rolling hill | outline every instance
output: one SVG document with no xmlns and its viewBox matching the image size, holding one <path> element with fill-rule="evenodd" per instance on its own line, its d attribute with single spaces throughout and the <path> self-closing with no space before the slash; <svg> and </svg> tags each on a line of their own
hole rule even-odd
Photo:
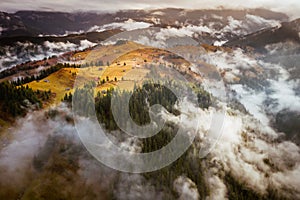
<svg viewBox="0 0 300 200">
<path fill-rule="evenodd" d="M 175 69 L 188 77 L 192 77 L 200 80 L 201 76 L 195 73 L 189 68 L 190 63 L 183 58 L 171 52 L 164 50 L 155 48 L 151 48 L 131 42 L 120 42 L 123 44 L 103 46 L 98 47 L 86 54 L 85 61 L 91 63 L 100 60 L 109 62 L 111 65 L 97 66 L 92 65 L 88 67 L 76 68 L 63 68 L 45 78 L 25 84 L 34 90 L 47 91 L 51 90 L 51 92 L 55 94 L 54 103 L 59 103 L 65 95 L 73 91 L 73 87 L 82 87 L 84 83 L 92 81 L 96 84 L 96 92 L 106 90 L 113 87 L 118 87 L 121 89 L 132 90 L 135 84 L 140 84 L 147 79 L 147 74 L 156 66 L 160 65 Z M 170 75 L 168 70 L 159 71 L 162 76 Z M 111 55 L 107 53 L 111 51 Z"/>
</svg>

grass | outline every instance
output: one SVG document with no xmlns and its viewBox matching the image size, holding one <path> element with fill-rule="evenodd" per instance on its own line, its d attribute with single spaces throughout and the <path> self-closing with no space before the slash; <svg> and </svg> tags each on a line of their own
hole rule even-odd
<svg viewBox="0 0 300 200">
<path fill-rule="evenodd" d="M 166 50 L 154 48 L 140 48 L 124 54 L 112 62 L 115 63 L 120 63 L 125 62 L 132 63 L 132 62 L 137 65 L 141 65 L 149 63 L 162 63 L 166 62 L 171 63 L 175 65 L 183 65 L 188 66 L 191 64 L 183 58 L 173 53 Z"/>
<path fill-rule="evenodd" d="M 84 55 L 83 53 L 77 53 L 88 60 L 96 61 L 99 60 L 105 61 L 104 57 L 110 62 L 109 66 L 95 66 L 83 68 L 64 68 L 39 81 L 34 81 L 24 85 L 36 90 L 47 91 L 51 90 L 54 95 L 53 102 L 55 104 L 60 103 L 66 93 L 74 93 L 74 87 L 81 87 L 88 82 L 93 81 L 97 84 L 95 95 L 99 91 L 106 90 L 113 87 L 118 87 L 119 89 L 132 90 L 135 84 L 140 85 L 146 78 L 146 76 L 150 71 L 148 64 L 158 64 L 165 62 L 180 66 L 188 66 L 189 62 L 178 56 L 165 50 L 150 48 L 131 42 L 127 42 L 123 44 L 117 45 L 100 46 L 99 49 L 95 50 Z M 102 80 L 106 80 L 103 85 Z"/>
<path fill-rule="evenodd" d="M 58 103 L 64 97 L 65 93 L 69 92 L 72 90 L 75 80 L 76 77 L 71 74 L 74 73 L 78 73 L 78 69 L 69 68 L 65 68 L 58 71 L 39 81 L 34 81 L 24 85 L 27 86 L 27 85 L 34 90 L 48 91 L 51 90 L 51 92 L 55 94 L 54 101 L 54 103 Z M 67 91 L 68 88 L 70 88 L 70 91 Z"/>
<path fill-rule="evenodd" d="M 86 61 L 89 62 L 93 62 L 101 60 L 104 64 L 105 65 L 106 65 L 108 61 L 111 64 L 114 60 L 123 55 L 134 50 L 139 49 L 146 48 L 146 46 L 132 42 L 129 41 L 125 43 L 120 45 L 109 45 L 96 47 L 96 48 L 87 54 L 86 55 L 82 55 L 80 56 L 84 56 Z"/>
<path fill-rule="evenodd" d="M 24 85 L 28 86 L 34 90 L 49 91 L 50 89 L 54 96 L 53 103 L 55 104 L 60 103 L 65 94 L 70 92 L 73 93 L 74 91 L 74 87 L 82 87 L 85 82 L 94 81 L 97 85 L 95 94 L 99 91 L 106 90 L 117 86 L 121 89 L 129 90 L 133 89 L 134 83 L 140 83 L 147 74 L 148 70 L 144 69 L 132 69 L 132 67 L 128 65 L 124 66 L 111 65 L 111 66 L 80 68 L 64 68 L 58 71 L 39 81 L 34 81 Z M 105 84 L 97 84 L 103 80 L 105 80 Z M 117 81 L 114 81 L 116 77 Z M 109 81 L 107 81 L 107 76 L 108 78 Z M 75 76 L 74 74 L 78 74 Z"/>
</svg>

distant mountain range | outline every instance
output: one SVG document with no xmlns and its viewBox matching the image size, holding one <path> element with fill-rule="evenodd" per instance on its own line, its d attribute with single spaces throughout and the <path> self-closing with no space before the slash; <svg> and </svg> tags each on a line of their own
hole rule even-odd
<svg viewBox="0 0 300 200">
<path fill-rule="evenodd" d="M 250 34 L 245 36 L 239 37 L 225 44 L 228 46 L 233 46 L 244 47 L 249 46 L 255 48 L 256 50 L 263 51 L 265 46 L 265 45 L 282 42 L 293 41 L 299 43 L 300 43 L 300 19 L 296 19 L 296 20 L 289 22 L 282 22 L 281 26 L 264 29 L 260 31 L 256 32 Z"/>
<path fill-rule="evenodd" d="M 288 21 L 288 16 L 284 14 L 263 9 L 241 10 L 196 10 L 174 9 L 170 8 L 168 9 L 160 9 L 148 11 L 142 10 L 135 10 L 121 11 L 114 13 L 75 13 L 53 12 L 31 11 L 19 11 L 15 13 L 10 13 L 0 12 L 0 37 L 25 36 L 38 36 L 39 34 L 48 35 L 62 35 L 68 32 L 88 31 L 92 26 L 99 26 L 115 22 L 123 22 L 130 19 L 147 22 L 159 27 L 170 26 L 178 26 L 190 24 L 193 25 L 200 25 L 198 24 L 208 25 L 214 23 L 214 26 L 218 29 L 227 25 L 228 17 L 238 20 L 244 20 L 247 15 L 257 16 L 267 20 Z"/>
<path fill-rule="evenodd" d="M 114 35 L 115 34 L 122 32 L 121 31 L 117 29 L 113 29 L 115 30 L 109 30 L 101 32 L 92 32 L 76 34 L 71 34 L 64 36 L 44 36 L 40 37 L 32 36 L 22 36 L 8 37 L 4 37 L 0 38 L 0 45 L 6 45 L 10 46 L 15 45 L 15 42 L 21 42 L 21 43 L 25 42 L 29 42 L 35 44 L 42 44 L 46 41 L 53 42 L 66 42 L 68 41 L 75 44 L 79 44 L 81 40 L 87 40 L 91 42 L 96 43 L 100 42 Z"/>
</svg>

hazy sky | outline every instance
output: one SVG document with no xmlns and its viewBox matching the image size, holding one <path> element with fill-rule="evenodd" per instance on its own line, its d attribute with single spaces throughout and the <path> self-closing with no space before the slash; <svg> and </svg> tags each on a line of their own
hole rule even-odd
<svg viewBox="0 0 300 200">
<path fill-rule="evenodd" d="M 283 12 L 293 17 L 300 17 L 300 0 L 21 0 L 1 0 L 0 5 L 0 10 L 4 11 L 13 12 L 19 10 L 29 10 L 74 11 L 89 11 L 87 10 L 112 11 L 122 9 L 160 8 L 169 7 L 196 8 L 200 9 L 203 8 L 215 8 L 219 6 L 222 6 L 226 8 L 253 8 L 262 7 L 274 10 Z"/>
</svg>

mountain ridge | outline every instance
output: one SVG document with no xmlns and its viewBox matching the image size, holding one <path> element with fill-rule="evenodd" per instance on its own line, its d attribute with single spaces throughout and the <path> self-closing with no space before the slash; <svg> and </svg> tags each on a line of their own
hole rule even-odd
<svg viewBox="0 0 300 200">
<path fill-rule="evenodd" d="M 203 19 L 210 15 L 219 16 L 219 19 L 224 18 L 226 19 L 228 16 L 232 16 L 237 19 L 242 19 L 247 14 L 256 15 L 267 19 L 271 19 L 283 21 L 288 21 L 288 16 L 282 13 L 261 9 L 231 10 L 193 10 L 169 8 L 167 9 L 141 10 L 130 10 L 120 11 L 113 13 L 98 13 L 76 12 L 72 13 L 64 12 L 34 11 L 19 11 L 12 13 L 0 12 L 0 27 L 2 27 L 2 33 L 0 37 L 8 36 L 36 36 L 40 34 L 56 34 L 60 35 L 65 34 L 65 31 L 86 31 L 97 24 L 98 26 L 118 21 L 121 22 L 131 19 L 147 22 L 151 22 L 155 26 L 175 24 L 175 22 L 184 23 L 197 24 Z M 187 22 L 186 19 L 190 19 Z"/>
</svg>

